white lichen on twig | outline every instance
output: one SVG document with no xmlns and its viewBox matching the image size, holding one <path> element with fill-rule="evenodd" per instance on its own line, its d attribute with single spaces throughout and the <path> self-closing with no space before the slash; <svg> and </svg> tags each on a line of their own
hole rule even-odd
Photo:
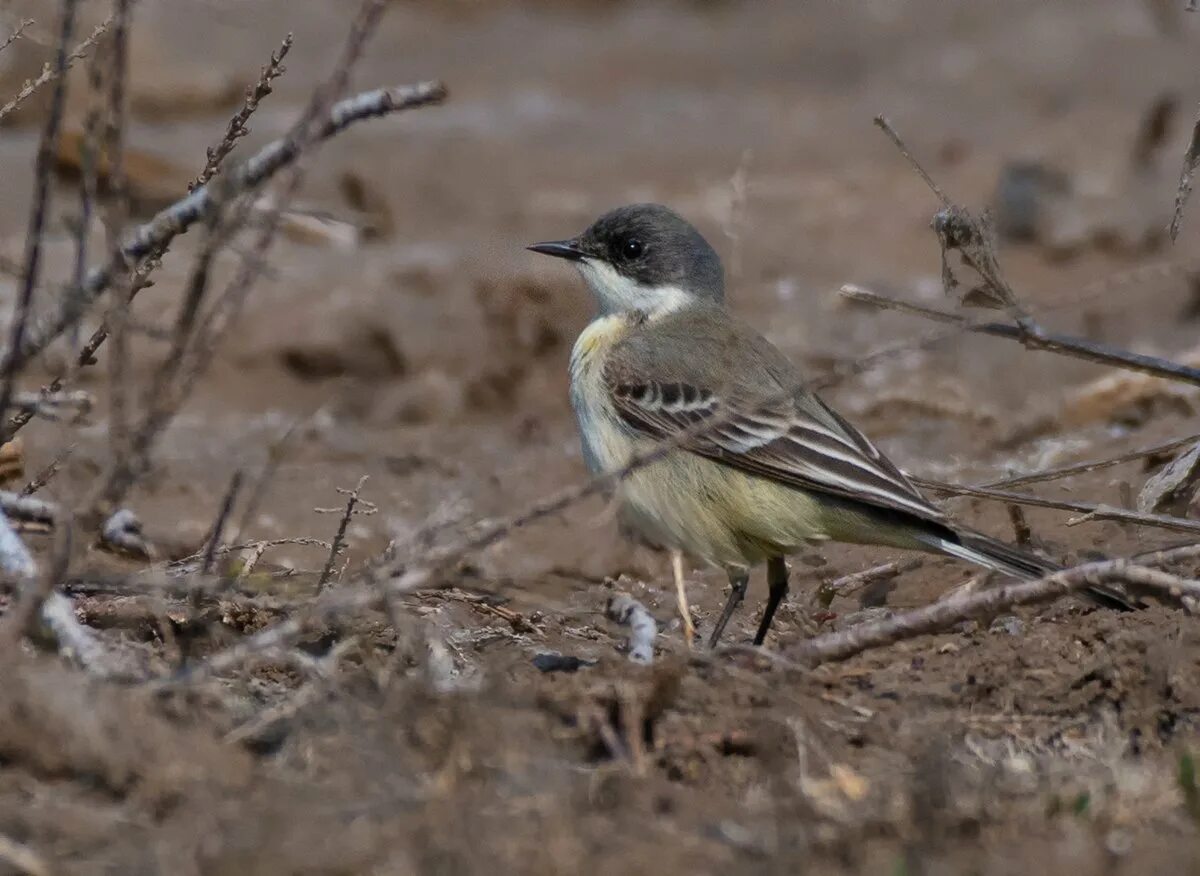
<svg viewBox="0 0 1200 876">
<path fill-rule="evenodd" d="M 629 659 L 633 662 L 646 665 L 653 662 L 654 652 L 654 643 L 658 630 L 656 621 L 646 608 L 638 601 L 628 594 L 618 592 L 609 599 L 606 609 L 606 615 L 615 622 L 630 628 L 630 634 L 628 652 Z"/>
</svg>

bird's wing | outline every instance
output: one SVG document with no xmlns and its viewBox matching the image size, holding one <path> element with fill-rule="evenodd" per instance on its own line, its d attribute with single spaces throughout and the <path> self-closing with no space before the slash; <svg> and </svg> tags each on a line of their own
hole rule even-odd
<svg viewBox="0 0 1200 876">
<path fill-rule="evenodd" d="M 798 373 L 764 337 L 725 318 L 706 318 L 703 314 L 671 320 L 661 326 L 648 325 L 618 345 L 607 357 L 603 372 L 605 389 L 615 410 L 626 424 L 649 438 L 681 441 L 681 448 L 740 470 L 793 487 L 828 494 L 938 522 L 946 519 L 866 437 L 801 385 Z"/>
</svg>

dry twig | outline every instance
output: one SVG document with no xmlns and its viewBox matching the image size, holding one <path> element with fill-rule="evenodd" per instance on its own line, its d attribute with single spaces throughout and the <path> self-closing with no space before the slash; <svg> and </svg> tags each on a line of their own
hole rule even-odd
<svg viewBox="0 0 1200 876">
<path fill-rule="evenodd" d="M 65 74 L 68 64 L 68 47 L 74 30 L 78 0 L 63 0 L 55 66 L 56 79 L 49 110 L 41 136 L 35 162 L 33 199 L 27 228 L 21 281 L 8 344 L 11 349 L 19 349 L 22 345 L 31 315 L 31 308 L 40 273 L 42 248 L 53 167 L 58 146 L 67 86 Z M 0 418 L 7 416 L 19 364 L 14 360 L 5 363 L 0 380 Z"/>
<path fill-rule="evenodd" d="M 25 30 L 34 23 L 34 19 L 22 19 L 10 33 L 8 37 L 0 44 L 0 53 L 6 49 L 23 35 Z"/>
<path fill-rule="evenodd" d="M 840 294 L 847 299 L 956 326 L 964 331 L 988 335 L 1017 341 L 1030 349 L 1041 350 L 1200 386 L 1200 369 L 1195 368 L 1157 357 L 1135 353 L 1085 339 L 1049 332 L 1029 319 L 1016 323 L 976 322 L 959 315 L 878 294 L 853 284 L 841 286 Z"/>
<path fill-rule="evenodd" d="M 50 480 L 54 477 L 76 449 L 76 445 L 72 444 L 68 446 L 57 456 L 33 477 L 20 492 L 21 497 L 31 496 L 48 484 Z"/>
<path fill-rule="evenodd" d="M 0 107 L 0 123 L 8 115 L 20 106 L 40 88 L 59 77 L 58 66 L 47 63 L 37 78 L 26 81 L 21 90 L 7 103 Z M 114 20 L 110 17 L 96 27 L 90 35 L 80 43 L 66 56 L 64 69 L 70 69 L 75 62 L 87 56 Z"/>
<path fill-rule="evenodd" d="M 1192 190 L 1195 172 L 1200 163 L 1200 110 L 1194 124 L 1190 142 L 1184 156 L 1175 202 L 1174 212 L 1169 228 L 1169 234 L 1172 241 L 1176 241 L 1182 222 L 1182 218 L 1185 205 L 1190 196 Z M 1193 3 L 1189 8 L 1195 8 Z"/>
<path fill-rule="evenodd" d="M 1074 512 L 1086 516 L 1067 522 L 1072 525 L 1093 520 L 1110 520 L 1190 533 L 1200 533 L 1200 522 L 1167 515 L 1144 513 L 1101 504 L 1047 499 L 1031 495 L 978 487 L 961 486 L 917 478 L 912 478 L 913 482 L 924 489 L 948 495 L 982 498 L 1020 505 L 1034 506 Z"/>
<path fill-rule="evenodd" d="M 210 529 L 210 535 L 206 542 L 201 568 L 201 572 L 206 575 L 211 574 L 217 550 L 223 537 L 225 526 L 232 511 L 241 487 L 243 474 L 240 469 L 234 472 L 222 501 L 218 515 Z"/>
<path fill-rule="evenodd" d="M 135 262 L 163 247 L 198 221 L 212 214 L 218 200 L 207 184 L 162 211 L 127 237 L 121 247 L 106 263 L 91 270 L 82 287 L 66 290 L 57 312 L 30 329 L 20 347 L 6 349 L 0 359 L 1 367 L 21 367 L 81 318 L 87 307 L 108 288 L 124 265 Z M 316 126 L 313 143 L 335 137 L 356 122 L 414 108 L 436 104 L 444 101 L 447 91 L 440 82 L 429 82 L 369 91 L 336 103 Z M 257 188 L 281 170 L 295 162 L 301 151 L 298 143 L 290 136 L 271 143 L 229 175 L 226 192 L 229 197 Z"/>
<path fill-rule="evenodd" d="M 248 122 L 263 99 L 272 93 L 274 81 L 286 72 L 282 62 L 292 47 L 293 35 L 288 33 L 277 51 L 272 53 L 268 64 L 264 66 L 257 82 L 247 89 L 243 105 L 229 121 L 225 134 L 218 144 L 208 148 L 206 166 L 189 186 L 189 193 L 210 181 L 239 141 L 249 133 Z"/>
<path fill-rule="evenodd" d="M 325 589 L 331 577 L 336 560 L 345 547 L 345 537 L 348 526 L 358 504 L 360 492 L 368 476 L 362 475 L 353 491 L 339 488 L 338 492 L 349 497 L 342 515 L 324 567 L 317 585 L 318 593 Z M 371 504 L 363 513 L 371 514 L 375 512 L 375 507 Z M 331 513 L 338 509 L 316 509 L 318 513 Z"/>
<path fill-rule="evenodd" d="M 209 181 L 219 169 L 238 139 L 248 132 L 247 123 L 263 97 L 270 93 L 273 81 L 285 71 L 280 63 L 291 43 L 290 34 L 278 54 L 273 54 L 258 83 L 247 91 L 246 103 L 232 119 L 222 140 L 208 149 L 206 166 L 188 188 L 189 192 Z M 127 320 L 128 306 L 141 290 L 152 285 L 151 275 L 159 265 L 168 245 L 168 241 L 146 254 L 127 286 L 122 289 L 122 307 L 116 308 L 106 321 L 96 329 L 76 357 L 75 370 L 95 363 L 95 354 L 108 338 L 119 333 Z M 114 447 L 120 452 L 124 415 L 119 401 L 123 398 L 123 383 L 120 376 L 124 354 L 117 350 L 114 354 L 113 401 L 115 418 Z M 21 413 L 10 422 L 4 434 L 11 436 L 21 429 L 31 417 L 30 413 Z M 41 391 L 44 396 L 58 392 L 70 378 L 69 374 L 57 377 Z M 81 290 L 85 284 L 84 265 L 80 262 L 72 287 Z M 115 103 L 121 99 L 118 92 L 112 98 Z M 81 257 L 84 253 L 82 244 L 78 249 Z M 114 240 L 112 249 L 118 248 Z"/>
<path fill-rule="evenodd" d="M 943 631 L 965 620 L 1007 611 L 1018 606 L 1048 602 L 1089 587 L 1109 583 L 1121 583 L 1152 592 L 1174 601 L 1200 599 L 1200 581 L 1183 579 L 1149 567 L 1200 555 L 1200 545 L 1190 545 L 1159 553 L 1141 565 L 1122 559 L 1086 564 L 1059 572 L 1041 579 L 952 598 L 878 622 L 862 624 L 845 630 L 816 637 L 791 650 L 788 656 L 798 661 L 814 664 L 845 659 L 868 650 L 893 644 L 908 639 Z"/>
<path fill-rule="evenodd" d="M 835 597 L 848 595 L 879 582 L 893 579 L 922 565 L 924 560 L 915 557 L 886 563 L 862 571 L 842 576 L 818 587 L 813 596 L 813 602 L 827 609 Z"/>
<path fill-rule="evenodd" d="M 1200 435 L 1191 435 L 1160 444 L 1131 451 L 1110 458 L 1074 464 L 1058 468 L 1000 479 L 979 485 L 982 488 L 1007 488 L 1060 479 L 1093 472 L 1125 463 L 1171 452 L 1180 448 L 1200 441 Z"/>
</svg>

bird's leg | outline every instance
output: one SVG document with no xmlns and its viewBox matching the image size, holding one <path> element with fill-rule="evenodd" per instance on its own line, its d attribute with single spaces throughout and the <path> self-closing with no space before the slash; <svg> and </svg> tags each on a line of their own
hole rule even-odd
<svg viewBox="0 0 1200 876">
<path fill-rule="evenodd" d="M 690 612 L 683 573 L 683 559 L 681 551 L 672 549 L 671 554 L 672 570 L 676 592 L 678 608 L 681 618 L 686 645 L 690 649 L 692 649 L 695 631 Z"/>
<path fill-rule="evenodd" d="M 776 610 L 788 592 L 788 570 L 783 557 L 773 557 L 768 561 L 767 574 L 769 591 L 768 598 L 760 624 L 753 643 L 757 646 L 762 644 L 770 627 Z"/>
<path fill-rule="evenodd" d="M 709 640 L 709 647 L 714 648 L 718 643 L 728 622 L 736 609 L 743 599 L 747 590 L 749 579 L 749 571 L 739 570 L 728 573 L 731 586 L 731 591 L 723 610 L 714 628 Z"/>
</svg>

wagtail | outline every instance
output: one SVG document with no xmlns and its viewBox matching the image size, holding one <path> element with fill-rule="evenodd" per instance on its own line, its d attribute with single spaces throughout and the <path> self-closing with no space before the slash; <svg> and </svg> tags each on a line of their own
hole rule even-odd
<svg viewBox="0 0 1200 876">
<path fill-rule="evenodd" d="M 805 387 L 797 368 L 767 340 L 726 310 L 723 268 L 717 252 L 693 226 L 664 205 L 637 204 L 607 212 L 578 237 L 532 245 L 530 250 L 574 262 L 595 299 L 599 313 L 576 340 L 570 359 L 570 392 L 588 468 L 594 473 L 619 471 L 634 457 L 667 440 L 678 443 L 663 458 L 629 474 L 617 487 L 621 519 L 650 541 L 726 569 L 732 589 L 709 640 L 714 646 L 747 590 L 750 568 L 766 561 L 769 596 L 753 642 L 761 645 L 789 585 L 785 557 L 814 542 L 830 541 L 877 545 L 943 554 L 1019 578 L 1037 579 L 1061 567 L 958 524 L 926 499 L 864 435 Z M 1106 590 L 1094 594 L 1100 601 L 1125 607 L 1123 596 Z"/>
</svg>

